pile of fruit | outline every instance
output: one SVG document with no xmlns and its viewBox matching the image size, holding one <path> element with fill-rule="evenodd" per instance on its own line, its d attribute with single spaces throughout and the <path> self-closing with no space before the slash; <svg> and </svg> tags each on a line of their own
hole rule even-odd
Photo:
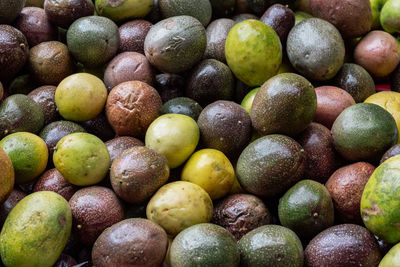
<svg viewBox="0 0 400 267">
<path fill-rule="evenodd" d="M 233 267 L 237 266 L 330 267 L 373 266 L 400 267 L 400 0 L 0 0 L 0 226 L 0 255 L 3 266 L 96 266 Z"/>
</svg>

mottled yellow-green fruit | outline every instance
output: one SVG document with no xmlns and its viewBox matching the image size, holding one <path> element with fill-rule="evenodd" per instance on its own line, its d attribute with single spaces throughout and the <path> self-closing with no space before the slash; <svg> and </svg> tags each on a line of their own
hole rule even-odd
<svg viewBox="0 0 400 267">
<path fill-rule="evenodd" d="M 200 131 L 196 122 L 191 117 L 180 114 L 165 114 L 153 121 L 146 132 L 145 141 L 146 146 L 162 154 L 167 158 L 169 167 L 172 168 L 176 168 L 185 162 L 194 151 L 199 141 L 200 135 Z"/>
<path fill-rule="evenodd" d="M 229 192 L 229 195 L 236 194 L 246 193 L 244 189 L 241 186 L 236 176 L 235 177 L 234 182 Z"/>
<path fill-rule="evenodd" d="M 99 138 L 91 134 L 85 133 L 73 133 L 63 137 L 57 144 L 53 156 L 53 161 L 56 168 L 63 176 L 67 180 L 72 184 L 80 186 L 84 186 L 93 185 L 101 181 L 106 175 L 110 166 L 110 156 L 106 146 Z"/>
<path fill-rule="evenodd" d="M 261 21 L 250 19 L 236 24 L 230 31 L 226 40 L 225 49 L 226 60 L 229 66 L 237 78 L 246 84 L 254 87 L 262 85 L 267 80 L 276 74 L 278 71 L 282 61 L 282 46 L 279 38 L 275 31 Z"/>
<path fill-rule="evenodd" d="M 46 143 L 38 136 L 34 134 L 26 132 L 17 132 L 7 136 L 0 141 L 0 145 L 11 160 L 15 173 L 15 182 L 19 184 L 30 182 L 44 171 L 47 165 L 48 159 L 48 149 Z"/>
<path fill-rule="evenodd" d="M 186 163 L 183 169 L 181 177 L 182 180 L 196 184 L 202 187 L 210 196 L 214 200 L 222 197 L 229 193 L 229 192 L 232 187 L 235 180 L 235 174 L 233 166 L 227 157 L 220 151 L 213 149 L 202 149 L 193 154 Z"/>
<path fill-rule="evenodd" d="M 58 86 L 55 93 L 55 101 L 58 109 L 61 116 L 68 120 L 77 121 L 86 121 L 94 118 L 103 110 L 107 97 L 107 90 L 102 80 L 92 74 L 84 73 L 78 73 L 66 77 Z"/>
<path fill-rule="evenodd" d="M 213 204 L 211 198 L 204 189 L 197 185 L 189 182 L 182 181 L 178 181 L 164 185 L 164 186 L 159 189 L 149 202 L 146 209 L 147 218 L 163 227 L 167 234 L 174 236 L 186 228 L 196 224 L 209 222 L 212 218 Z"/>
<path fill-rule="evenodd" d="M 3 149 L 0 146 L 0 203 L 2 203 L 5 201 L 9 194 L 12 190 L 14 186 L 15 177 L 14 174 L 14 169 L 11 160 Z"/>
<path fill-rule="evenodd" d="M 22 199 L 12 210 L 9 214 L 5 222 L 0 235 L 0 247 L 1 259 L 5 266 L 50 267 L 57 261 L 67 242 L 70 235 L 72 223 L 72 217 L 70 208 L 68 203 L 63 197 L 56 193 L 48 191 L 40 191 L 29 195 Z"/>
<path fill-rule="evenodd" d="M 372 233 L 389 243 L 398 243 L 400 240 L 400 230 L 399 226 L 400 222 L 400 197 L 398 193 L 400 189 L 400 185 L 398 181 L 400 174 L 400 154 L 387 160 L 374 170 L 365 187 L 362 195 L 360 208 L 363 221 L 365 225 Z"/>
<path fill-rule="evenodd" d="M 112 0 L 114 1 L 106 0 L 96 0 L 95 2 L 96 10 L 97 14 L 101 16 L 107 17 L 112 20 L 116 22 L 121 22 L 130 19 L 145 17 L 151 10 L 153 6 L 154 2 L 153 0 Z"/>
<path fill-rule="evenodd" d="M 400 267 L 400 243 L 398 243 L 398 244 L 391 248 L 388 253 L 384 256 L 380 263 L 378 267 Z"/>
<path fill-rule="evenodd" d="M 260 88 L 261 87 L 259 87 L 252 90 L 248 93 L 246 95 L 243 99 L 241 103 L 241 105 L 251 116 L 251 109 L 254 98 L 256 94 Z"/>
</svg>

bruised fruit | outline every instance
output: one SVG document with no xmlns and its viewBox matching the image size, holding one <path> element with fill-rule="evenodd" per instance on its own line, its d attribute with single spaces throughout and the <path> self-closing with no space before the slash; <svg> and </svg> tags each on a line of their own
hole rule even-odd
<svg viewBox="0 0 400 267">
<path fill-rule="evenodd" d="M 14 133 L 7 136 L 0 141 L 0 147 L 6 152 L 12 163 L 15 173 L 15 182 L 19 184 L 30 182 L 41 174 L 46 169 L 48 158 L 48 151 L 45 143 L 39 136 L 26 132 L 17 132 L 19 133 Z"/>
<path fill-rule="evenodd" d="M 67 201 L 61 196 L 53 192 L 44 191 L 30 194 L 21 200 L 13 209 L 8 216 L 5 222 L 0 235 L 0 250 L 2 262 L 7 266 L 22 266 L 28 263 L 33 266 L 51 267 L 56 262 L 65 246 L 70 235 L 72 222 L 71 211 Z"/>
<path fill-rule="evenodd" d="M 271 219 L 271 216 L 267 208 L 261 199 L 253 195 L 247 194 L 234 194 L 222 199 L 216 203 L 213 213 L 212 222 L 221 226 L 228 230 L 236 239 L 238 241 L 246 234 L 252 230 L 264 225 L 269 224 Z"/>
<path fill-rule="evenodd" d="M 323 81 L 333 78 L 342 66 L 343 62 L 344 62 L 345 50 L 344 42 L 338 30 L 333 25 L 326 21 L 318 18 L 311 18 L 303 21 L 294 26 L 288 35 L 287 44 L 287 54 L 291 63 L 296 70 L 306 77 L 314 80 Z"/>
<path fill-rule="evenodd" d="M 83 244 L 92 245 L 103 231 L 107 228 L 123 220 L 124 218 L 124 211 L 122 203 L 111 189 L 99 186 L 93 186 L 80 189 L 73 195 L 69 201 L 73 218 L 73 229 L 77 237 Z"/>
<path fill-rule="evenodd" d="M 106 146 L 99 138 L 91 134 L 85 133 L 72 133 L 62 138 L 56 145 L 53 156 L 53 162 L 58 171 L 62 174 L 62 176 L 72 184 L 82 186 L 92 185 L 101 181 L 107 174 L 110 164 L 110 157 Z"/>
<path fill-rule="evenodd" d="M 67 120 L 78 121 L 84 121 L 92 119 L 99 115 L 103 109 L 107 98 L 107 90 L 102 80 L 93 75 L 85 73 L 76 73 L 65 78 L 57 87 L 55 94 L 55 101 L 60 114 Z"/>
<path fill-rule="evenodd" d="M 196 265 L 197 266 L 210 266 L 233 267 L 239 266 L 240 260 L 240 255 L 234 237 L 226 230 L 220 226 L 207 223 L 203 223 L 192 226 L 184 230 L 176 236 L 171 245 L 170 252 L 170 261 L 172 266 L 189 267 Z M 194 246 L 188 244 L 196 244 Z"/>
<path fill-rule="evenodd" d="M 124 267 L 135 266 L 161 266 L 167 252 L 168 242 L 167 234 L 160 226 L 146 219 L 133 218 L 125 220 L 115 224 L 102 233 L 96 241 L 93 247 L 92 254 L 92 260 L 94 265 L 99 267 L 116 266 Z"/>
<path fill-rule="evenodd" d="M 304 130 L 313 119 L 316 111 L 317 100 L 314 88 L 310 82 L 302 76 L 292 73 L 283 73 L 275 76 L 262 85 L 261 89 L 256 93 L 251 109 L 251 117 L 253 126 L 261 135 L 274 134 L 278 134 L 295 135 Z"/>
<path fill-rule="evenodd" d="M 243 21 L 235 25 L 230 31 L 226 40 L 225 47 L 225 53 L 227 62 L 230 68 L 237 78 L 249 86 L 259 86 L 277 73 L 282 61 L 282 46 L 278 36 L 274 30 L 262 22 L 257 20 L 252 19 Z"/>
<path fill-rule="evenodd" d="M 163 72 L 172 73 L 179 73 L 187 70 L 193 67 L 203 56 L 206 46 L 206 32 L 204 26 L 196 19 L 190 16 L 176 16 L 161 21 L 154 25 L 147 34 L 144 45 L 145 54 L 149 61 L 153 65 Z"/>
<path fill-rule="evenodd" d="M 113 88 L 108 96 L 106 106 L 106 115 L 109 122 L 117 135 L 127 135 L 142 138 L 145 134 L 148 127 L 161 113 L 162 103 L 161 99 L 157 91 L 149 85 L 140 81 L 129 81 L 120 84 Z"/>
<path fill-rule="evenodd" d="M 151 197 L 155 191 L 167 182 L 169 175 L 169 168 L 165 156 L 151 149 L 144 146 L 136 146 L 123 151 L 112 163 L 110 173 L 110 178 L 113 190 L 119 197 L 129 203 L 142 203 Z"/>
<path fill-rule="evenodd" d="M 374 165 L 364 162 L 359 162 L 340 168 L 335 171 L 326 183 L 326 187 L 331 195 L 336 212 L 337 211 L 338 219 L 345 223 L 350 223 L 361 224 L 362 222 L 360 211 L 360 203 L 362 194 L 364 190 L 365 186 L 375 169 Z"/>
<path fill-rule="evenodd" d="M 306 154 L 304 150 L 296 141 L 289 137 L 275 134 L 262 137 L 252 142 L 244 149 L 239 158 L 236 167 L 236 174 L 240 184 L 246 191 L 255 195 L 263 197 L 272 197 L 283 193 L 291 186 L 302 178 L 306 165 Z"/>
<path fill-rule="evenodd" d="M 159 189 L 153 196 L 149 202 L 146 209 L 147 218 L 163 227 L 167 234 L 174 236 L 183 230 L 193 225 L 201 223 L 206 223 L 210 221 L 212 216 L 213 204 L 211 199 L 205 190 L 193 183 L 182 181 L 178 181 L 176 182 L 168 183 Z"/>
</svg>

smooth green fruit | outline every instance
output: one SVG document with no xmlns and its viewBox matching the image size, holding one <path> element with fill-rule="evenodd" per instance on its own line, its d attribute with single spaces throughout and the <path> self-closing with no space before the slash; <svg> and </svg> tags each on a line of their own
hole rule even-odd
<svg viewBox="0 0 400 267">
<path fill-rule="evenodd" d="M 381 26 L 380 23 L 380 17 L 381 11 L 383 7 L 388 0 L 369 0 L 370 2 L 372 13 L 372 24 L 371 29 L 377 29 Z"/>
<path fill-rule="evenodd" d="M 136 18 L 140 18 L 144 17 L 149 13 L 153 6 L 154 2 L 153 0 L 119 0 L 115 1 L 105 0 L 96 0 L 95 3 L 96 11 L 99 16 L 107 17 L 112 20 L 116 22 L 120 22 Z"/>
<path fill-rule="evenodd" d="M 22 199 L 12 210 L 9 214 L 5 222 L 0 235 L 0 247 L 1 259 L 5 266 L 19 266 L 50 267 L 57 261 L 67 242 L 70 235 L 72 223 L 72 217 L 70 208 L 68 203 L 63 197 L 56 193 L 48 191 L 39 191 L 31 194 Z"/>
<path fill-rule="evenodd" d="M 251 231 L 244 236 L 239 240 L 238 245 L 241 256 L 241 266 L 246 267 L 258 266 L 273 267 L 302 267 L 304 259 L 302 243 L 295 233 L 291 230 L 282 226 L 276 225 L 265 225 Z"/>
<path fill-rule="evenodd" d="M 251 116 L 251 109 L 254 98 L 257 92 L 259 91 L 260 87 L 259 87 L 252 90 L 248 93 L 246 95 L 243 99 L 241 103 L 241 105 Z"/>
<path fill-rule="evenodd" d="M 108 62 L 117 52 L 119 45 L 119 35 L 118 26 L 111 20 L 105 17 L 97 16 L 87 16 L 75 20 L 69 28 L 66 37 L 69 50 L 76 60 L 87 66 L 95 67 L 100 66 Z"/>
<path fill-rule="evenodd" d="M 400 243 L 398 243 L 398 244 L 391 248 L 388 253 L 384 256 L 380 263 L 378 267 L 400 267 Z"/>
<path fill-rule="evenodd" d="M 240 260 L 240 255 L 234 237 L 224 228 L 214 224 L 204 223 L 192 226 L 179 233 L 175 238 L 172 243 L 170 251 L 170 261 L 172 267 L 190 267 L 194 266 L 205 267 L 213 266 L 226 267 L 232 267 L 239 266 Z"/>
<path fill-rule="evenodd" d="M 91 134 L 85 133 L 73 133 L 63 137 L 57 144 L 53 156 L 53 161 L 56 168 L 63 176 L 67 180 L 72 184 L 80 186 L 84 186 L 93 185 L 101 181 L 106 175 L 110 166 L 110 157 L 106 146 L 99 138 Z"/>
<path fill-rule="evenodd" d="M 179 181 L 175 182 L 169 183 L 159 189 L 153 196 L 149 202 L 146 209 L 146 214 L 148 219 L 160 225 L 170 235 L 174 236 L 183 230 L 191 226 L 201 223 L 207 223 L 212 219 L 213 204 L 211 199 L 207 192 L 199 186 L 195 184 L 183 181 Z"/>
<path fill-rule="evenodd" d="M 381 11 L 380 18 L 380 22 L 383 29 L 387 32 L 392 34 L 396 33 L 400 33 L 400 1 L 398 0 L 388 0 L 384 5 Z"/>
<path fill-rule="evenodd" d="M 34 100 L 29 97 L 25 95 L 20 94 L 16 94 L 8 97 L 0 104 L 0 139 L 8 134 L 18 132 L 30 132 L 35 133 L 39 132 L 42 128 L 44 124 L 44 116 L 42 111 L 38 104 Z"/>
<path fill-rule="evenodd" d="M 291 229 L 302 238 L 310 239 L 323 230 L 333 225 L 334 223 L 334 209 L 331 197 L 325 186 L 317 182 L 310 180 L 302 180 L 288 190 L 285 194 L 279 201 L 278 211 L 279 215 L 279 219 L 282 225 Z"/>
<path fill-rule="evenodd" d="M 11 160 L 15 171 L 15 179 L 16 183 L 20 184 L 29 182 L 40 175 L 46 168 L 48 160 L 48 151 L 46 143 L 38 136 L 27 132 L 19 132 L 7 136 L 0 141 L 0 145 L 7 154 Z"/>
<path fill-rule="evenodd" d="M 337 151 L 346 159 L 350 161 L 365 161 L 378 162 L 382 156 L 389 148 L 397 143 L 398 137 L 398 132 L 395 119 L 388 111 L 377 105 L 369 103 L 360 103 L 346 108 L 338 117 L 335 121 L 331 129 L 334 145 Z"/>
<path fill-rule="evenodd" d="M 60 113 L 65 119 L 75 121 L 85 121 L 93 119 L 100 114 L 104 107 L 107 97 L 107 90 L 102 80 L 91 74 L 85 73 L 77 73 L 67 77 L 61 81 L 56 90 L 55 95 L 55 102 Z"/>
<path fill-rule="evenodd" d="M 295 14 L 295 25 L 296 25 L 304 20 L 314 17 L 312 15 L 305 12 L 300 11 L 296 11 Z"/>
<path fill-rule="evenodd" d="M 191 16 L 199 20 L 205 28 L 208 25 L 211 19 L 212 12 L 212 8 L 211 4 L 209 0 L 159 0 L 158 3 L 161 13 L 165 19 L 166 18 L 184 15 Z"/>
<path fill-rule="evenodd" d="M 166 114 L 159 117 L 151 123 L 146 133 L 145 142 L 146 146 L 164 155 L 167 159 L 170 168 L 176 168 L 185 162 L 194 151 L 199 141 L 200 135 L 200 131 L 196 122 L 191 117 L 180 114 Z"/>
<path fill-rule="evenodd" d="M 279 38 L 275 31 L 261 21 L 250 19 L 236 24 L 230 31 L 226 40 L 225 47 L 225 54 L 227 62 L 232 71 L 239 80 L 250 86 L 254 87 L 262 85 L 267 80 L 277 73 L 282 62 L 282 46 Z"/>
<path fill-rule="evenodd" d="M 373 233 L 388 243 L 396 243 L 400 241 L 400 229 L 398 226 L 400 223 L 400 197 L 398 193 L 400 190 L 400 185 L 398 182 L 398 178 L 400 175 L 400 154 L 387 160 L 378 167 L 375 170 L 369 179 L 364 189 L 361 200 L 361 216 L 366 227 Z"/>
</svg>

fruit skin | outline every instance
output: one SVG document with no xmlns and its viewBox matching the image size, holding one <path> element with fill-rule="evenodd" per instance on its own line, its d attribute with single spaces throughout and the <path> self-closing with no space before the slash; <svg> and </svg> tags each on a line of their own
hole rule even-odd
<svg viewBox="0 0 400 267">
<path fill-rule="evenodd" d="M 400 221 L 400 215 L 399 211 L 400 203 L 398 196 L 399 185 L 396 180 L 400 173 L 400 170 L 398 166 L 400 162 L 400 154 L 387 160 L 378 167 L 373 173 L 367 183 L 363 192 L 361 200 L 361 215 L 364 223 L 370 231 L 388 243 L 396 243 L 400 241 L 400 232 L 398 226 L 397 226 Z"/>
<path fill-rule="evenodd" d="M 47 165 L 48 157 L 48 151 L 45 143 L 39 136 L 26 132 L 18 132 L 7 136 L 0 141 L 0 145 L 8 155 L 12 162 L 15 173 L 15 182 L 19 184 L 30 182 L 44 171 Z"/>
<path fill-rule="evenodd" d="M 260 87 L 253 89 L 249 92 L 246 94 L 241 103 L 241 106 L 247 111 L 250 116 L 251 114 L 251 112 L 252 104 L 254 100 L 254 98 L 257 92 L 259 91 Z"/>
<path fill-rule="evenodd" d="M 379 264 L 379 266 L 377 267 L 400 267 L 400 254 L 399 252 L 400 244 L 397 244 L 389 250 L 389 251 L 383 258 Z"/>
<path fill-rule="evenodd" d="M 400 144 L 397 144 L 393 146 L 387 151 L 385 153 L 382 157 L 380 163 L 381 164 L 388 159 L 392 157 L 400 154 Z"/>
<path fill-rule="evenodd" d="M 145 17 L 149 13 L 153 6 L 153 0 L 120 0 L 116 1 L 102 0 L 96 0 L 95 3 L 96 11 L 99 16 L 107 17 L 112 20 L 116 22 L 121 22 L 127 20 L 132 20 L 130 19 Z"/>
<path fill-rule="evenodd" d="M 86 17 L 83 17 L 76 20 L 72 23 L 67 32 L 67 42 L 69 50 L 76 60 L 82 63 L 86 66 L 94 67 L 103 65 L 111 59 L 117 52 L 119 45 L 119 34 L 117 25 L 114 22 L 107 18 L 99 16 L 90 16 Z"/>
<path fill-rule="evenodd" d="M 0 4 L 0 24 L 10 24 L 17 18 L 24 6 L 26 2 L 26 0 L 2 0 Z"/>
<path fill-rule="evenodd" d="M 190 227 L 184 230 L 176 236 L 171 245 L 170 252 L 170 258 L 171 266 L 175 267 L 208 266 L 235 267 L 240 265 L 240 255 L 236 243 L 236 241 L 230 233 L 222 227 L 208 223 L 202 223 Z"/>
<path fill-rule="evenodd" d="M 162 16 L 166 18 L 183 15 L 191 16 L 199 20 L 204 26 L 208 25 L 211 19 L 212 12 L 212 8 L 211 4 L 209 0 L 159 0 L 158 3 Z"/>
<path fill-rule="evenodd" d="M 193 154 L 186 163 L 182 171 L 181 178 L 182 180 L 196 184 L 202 187 L 210 196 L 213 200 L 225 196 L 230 190 L 234 182 L 235 176 L 234 168 L 227 157 L 220 151 L 213 149 L 202 149 Z"/>
<path fill-rule="evenodd" d="M 262 22 L 254 19 L 250 19 L 236 24 L 230 31 L 226 40 L 225 47 L 225 54 L 228 65 L 237 78 L 246 84 L 253 87 L 260 86 L 267 80 L 276 74 L 282 62 L 282 46 L 278 36 L 274 30 Z"/>
<path fill-rule="evenodd" d="M 310 180 L 302 180 L 288 190 L 279 201 L 278 211 L 279 215 L 279 219 L 282 225 L 291 229 L 302 238 L 310 239 L 323 230 L 333 225 L 334 223 L 334 206 L 330 195 L 327 189 L 320 183 Z"/>
<path fill-rule="evenodd" d="M 186 161 L 186 160 L 194 151 L 200 139 L 200 131 L 198 125 L 191 117 L 180 114 L 166 114 L 157 118 L 149 127 L 146 133 L 145 142 L 146 146 L 153 149 L 162 154 L 167 158 L 169 167 L 172 168 L 176 168 Z"/>
<path fill-rule="evenodd" d="M 384 5 L 381 11 L 380 16 L 380 23 L 385 31 L 391 34 L 398 33 L 400 33 L 400 2 L 396 0 L 388 0 Z"/>
<path fill-rule="evenodd" d="M 56 193 L 48 191 L 43 191 L 30 194 L 20 201 L 9 214 L 2 229 L 0 236 L 0 251 L 2 260 L 5 266 L 26 266 L 27 262 L 31 266 L 51 266 L 56 262 L 67 242 L 70 235 L 72 222 L 71 211 L 67 201 L 61 196 Z"/>
<path fill-rule="evenodd" d="M 43 126 L 44 122 L 44 116 L 42 111 L 37 103 L 33 100 L 25 95 L 20 94 L 16 94 L 8 97 L 2 102 L 0 104 L 0 138 L 12 133 L 19 132 L 29 132 L 36 133 L 40 131 Z"/>
<path fill-rule="evenodd" d="M 173 74 L 183 72 L 193 67 L 196 63 L 202 59 L 206 48 L 206 32 L 204 26 L 195 18 L 188 16 L 176 16 L 160 21 L 151 28 L 146 37 L 144 45 L 145 54 L 151 64 L 164 72 Z"/>
<path fill-rule="evenodd" d="M 294 26 L 289 33 L 287 41 L 287 53 L 290 61 L 295 69 L 308 78 L 319 81 L 323 81 L 328 80 L 334 77 L 341 67 L 344 61 L 345 51 L 345 46 L 342 37 L 337 29 L 333 25 L 326 21 L 318 18 L 311 18 L 303 21 Z M 329 49 L 329 53 L 325 52 Z"/>
<path fill-rule="evenodd" d="M 279 4 L 275 4 L 268 8 L 260 19 L 264 23 L 272 28 L 278 35 L 282 44 L 285 45 L 286 43 L 287 37 L 291 29 L 295 24 L 295 19 L 294 12 L 287 6 Z"/>
<path fill-rule="evenodd" d="M 13 189 L 15 181 L 15 177 L 14 170 L 11 159 L 8 156 L 4 150 L 0 147 L 0 203 L 2 203 L 6 200 Z"/>
<path fill-rule="evenodd" d="M 85 133 L 73 133 L 63 137 L 57 144 L 53 156 L 53 161 L 56 168 L 63 176 L 67 180 L 72 184 L 82 186 L 92 185 L 101 181 L 106 175 L 110 166 L 110 157 L 106 146 L 99 138 L 91 134 Z"/>
<path fill-rule="evenodd" d="M 332 198 L 336 213 L 336 219 L 342 222 L 348 223 L 361 224 L 362 222 L 360 211 L 360 203 L 362 194 L 364 190 L 365 186 L 375 169 L 374 165 L 364 162 L 359 162 L 337 169 L 328 180 L 325 185 L 329 192 Z"/>
<path fill-rule="evenodd" d="M 345 39 L 358 37 L 370 31 L 371 27 L 372 19 L 371 6 L 368 0 L 328 0 L 330 1 L 322 0 L 310 0 L 311 14 L 325 20 L 333 24 L 341 33 Z"/>
<path fill-rule="evenodd" d="M 245 235 L 238 243 L 239 250 L 241 255 L 241 266 L 245 267 L 258 266 L 285 267 L 289 266 L 298 267 L 303 267 L 303 248 L 300 240 L 292 230 L 279 225 L 265 225 L 253 230 Z"/>
<path fill-rule="evenodd" d="M 107 97 L 107 90 L 104 84 L 100 79 L 93 75 L 85 73 L 78 73 L 66 77 L 58 86 L 55 93 L 55 101 L 60 114 L 67 120 L 80 121 L 86 121 L 95 118 L 103 110 Z"/>
<path fill-rule="evenodd" d="M 388 111 L 377 105 L 369 103 L 359 103 L 345 109 L 336 120 L 333 125 L 331 131 L 335 148 L 344 158 L 350 161 L 379 161 L 383 154 L 392 146 L 397 143 L 398 137 L 398 130 L 394 118 Z"/>
<path fill-rule="evenodd" d="M 206 30 L 207 41 L 207 45 L 206 50 L 204 54 L 204 58 L 213 58 L 221 62 L 226 63 L 225 52 L 225 42 L 230 30 L 235 24 L 235 23 L 232 19 L 222 18 L 213 21 L 209 24 Z"/>
<path fill-rule="evenodd" d="M 162 110 L 163 114 L 169 114 L 169 113 L 186 115 L 194 119 L 195 120 L 197 120 L 203 109 L 202 108 L 199 103 L 198 103 L 192 99 L 187 97 L 177 97 L 170 100 L 163 104 Z"/>
<path fill-rule="evenodd" d="M 284 192 L 301 178 L 304 172 L 306 163 L 306 153 L 298 143 L 291 138 L 283 135 L 268 135 L 255 140 L 244 149 L 238 160 L 236 167 L 236 174 L 239 182 L 246 191 L 257 196 L 266 197 L 272 197 Z"/>
<path fill-rule="evenodd" d="M 153 196 L 149 202 L 146 209 L 147 218 L 163 227 L 167 234 L 174 236 L 183 230 L 193 225 L 201 223 L 206 223 L 210 221 L 212 217 L 213 205 L 211 198 L 204 189 L 197 185 L 189 182 L 181 181 L 169 183 L 159 189 Z"/>
<path fill-rule="evenodd" d="M 295 135 L 304 130 L 313 119 L 316 111 L 317 102 L 316 95 L 314 88 L 310 82 L 302 76 L 292 73 L 283 73 L 275 76 L 262 85 L 261 89 L 255 95 L 251 110 L 251 118 L 253 126 L 261 135 L 274 134 L 278 134 Z"/>
<path fill-rule="evenodd" d="M 380 13 L 383 7 L 388 0 L 369 0 L 370 2 L 372 13 L 372 23 L 371 28 L 373 29 L 377 29 L 381 26 L 380 23 Z"/>
<path fill-rule="evenodd" d="M 317 235 L 308 245 L 305 250 L 305 266 L 311 267 L 330 266 L 338 267 L 345 266 L 377 266 L 381 258 L 381 257 L 378 245 L 373 235 L 368 230 L 361 226 L 353 224 L 341 224 L 329 228 Z"/>
<path fill-rule="evenodd" d="M 55 103 L 55 96 L 56 86 L 42 86 L 35 89 L 28 94 L 28 97 L 32 98 L 39 106 L 41 109 L 43 113 L 44 117 L 44 125 L 48 126 L 47 125 L 61 118 L 60 117 L 60 116 Z"/>
<path fill-rule="evenodd" d="M 400 93 L 396 92 L 388 91 L 382 91 L 384 92 L 379 92 L 368 97 L 364 102 L 367 103 L 371 103 L 376 104 L 380 106 L 386 110 L 392 115 L 396 122 L 397 127 L 400 133 Z M 400 137 L 399 135 L 398 144 L 400 141 Z"/>
<path fill-rule="evenodd" d="M 164 230 L 158 225 L 148 220 L 139 218 L 127 219 L 115 224 L 102 233 L 96 241 L 93 247 L 92 254 L 92 259 L 94 266 L 102 267 L 113 266 L 127 267 L 132 266 L 158 266 L 162 265 L 164 257 L 167 252 L 168 242 L 168 237 Z"/>
</svg>

